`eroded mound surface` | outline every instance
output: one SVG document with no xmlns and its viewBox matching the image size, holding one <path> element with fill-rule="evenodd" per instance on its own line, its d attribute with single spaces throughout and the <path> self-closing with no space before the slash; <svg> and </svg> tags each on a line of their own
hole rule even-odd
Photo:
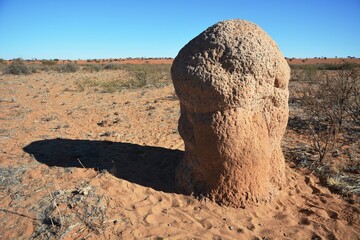
<svg viewBox="0 0 360 240">
<path fill-rule="evenodd" d="M 281 139 L 284 134 L 288 117 L 288 82 L 291 70 L 276 44 L 261 28 L 254 24 L 243 20 L 231 20 L 218 23 L 209 28 L 193 39 L 182 49 L 174 60 L 172 67 L 172 76 L 175 89 L 180 101 L 181 115 L 179 122 L 179 132 L 185 143 L 185 156 L 177 171 L 177 184 L 179 191 L 206 195 L 220 203 L 236 207 L 243 206 L 247 203 L 255 203 L 269 200 L 281 187 L 284 181 L 284 159 L 280 146 Z"/>
</svg>

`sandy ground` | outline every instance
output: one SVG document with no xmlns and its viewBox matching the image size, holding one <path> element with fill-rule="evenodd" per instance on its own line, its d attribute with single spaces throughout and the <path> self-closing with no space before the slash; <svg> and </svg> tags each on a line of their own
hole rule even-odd
<svg viewBox="0 0 360 240">
<path fill-rule="evenodd" d="M 161 88 L 136 89 L 113 93 L 102 93 L 94 88 L 88 88 L 83 91 L 78 90 L 75 83 L 85 78 L 110 78 L 119 73 L 115 71 L 103 71 L 96 73 L 38 73 L 27 76 L 0 75 L 0 239 L 216 239 L 360 239 L 359 204 L 345 200 L 318 184 L 319 180 L 306 170 L 295 168 L 291 162 L 287 162 L 286 170 L 287 184 L 277 198 L 265 205 L 236 209 L 218 205 L 205 198 L 181 195 L 174 192 L 174 180 L 175 168 L 183 153 L 183 144 L 177 130 L 177 122 L 179 115 L 179 105 L 171 85 Z M 283 142 L 288 142 L 295 136 L 288 133 Z"/>
</svg>

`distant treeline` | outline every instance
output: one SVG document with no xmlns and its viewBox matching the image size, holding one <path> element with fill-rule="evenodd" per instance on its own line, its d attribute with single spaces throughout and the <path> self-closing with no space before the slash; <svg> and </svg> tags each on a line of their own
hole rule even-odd
<svg viewBox="0 0 360 240">
<path fill-rule="evenodd" d="M 26 62 L 36 62 L 49 63 L 49 65 L 64 62 L 75 62 L 75 63 L 79 61 L 94 62 L 98 63 L 101 62 L 110 62 L 117 61 L 136 60 L 171 60 L 174 58 L 170 57 L 128 57 L 126 58 L 114 58 L 94 59 L 79 59 L 75 60 L 65 59 L 56 59 L 58 58 L 52 59 L 36 59 L 38 58 L 28 59 L 16 58 L 7 60 L 0 58 L 0 63 L 3 63 L 8 61 L 12 62 L 13 61 L 18 61 L 20 60 Z"/>
<path fill-rule="evenodd" d="M 41 71 L 71 72 L 75 72 L 81 70 L 91 72 L 103 70 L 127 70 L 135 68 L 132 63 L 120 62 L 109 61 L 109 62 L 94 63 L 90 61 L 75 62 L 63 62 L 62 64 L 58 64 L 59 60 L 37 60 L 37 62 L 29 62 L 25 60 L 21 59 L 17 59 L 13 60 L 9 63 L 5 61 L 0 59 L 0 71 L 4 74 L 24 75 L 34 73 Z M 290 64 L 291 69 L 296 70 L 314 71 L 319 70 L 350 70 L 354 68 L 360 68 L 360 64 L 354 63 L 346 62 L 341 64 L 332 63 L 304 64 Z M 159 65 L 169 65 L 167 68 L 170 70 L 171 63 L 167 63 Z M 146 63 L 140 64 L 141 65 L 146 64 Z M 147 64 L 148 65 L 154 65 L 152 64 Z"/>
<path fill-rule="evenodd" d="M 348 70 L 352 69 L 356 67 L 360 67 L 360 64 L 354 63 L 344 62 L 346 63 L 338 64 L 329 63 L 323 64 L 289 64 L 290 68 L 293 69 L 304 69 L 323 70 Z"/>
</svg>

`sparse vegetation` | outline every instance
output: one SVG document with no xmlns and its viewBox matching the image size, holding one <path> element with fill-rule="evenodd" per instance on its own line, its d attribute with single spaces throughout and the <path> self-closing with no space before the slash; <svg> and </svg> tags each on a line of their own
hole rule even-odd
<svg viewBox="0 0 360 240">
<path fill-rule="evenodd" d="M 329 63 L 323 64 L 301 64 L 303 65 L 290 64 L 291 69 L 297 71 L 301 70 L 306 71 L 310 69 L 315 70 L 350 70 L 354 68 L 360 67 L 359 64 L 347 62 L 345 62 L 341 64 L 333 64 Z"/>
<path fill-rule="evenodd" d="M 23 60 L 21 59 L 14 59 L 11 64 L 3 70 L 4 74 L 25 75 L 29 74 L 32 72 L 29 66 L 25 64 Z"/>
<path fill-rule="evenodd" d="M 203 238 L 220 240 L 219 229 L 234 239 L 245 237 L 274 238 L 285 236 L 294 239 L 301 237 L 339 239 L 357 235 L 360 188 L 359 182 L 360 162 L 359 87 L 355 86 L 349 95 L 340 94 L 343 84 L 347 90 L 352 84 L 341 82 L 342 76 L 347 76 L 351 72 L 343 69 L 323 70 L 316 65 L 292 68 L 292 79 L 290 83 L 290 118 L 282 148 L 286 156 L 286 183 L 278 199 L 273 204 L 246 208 L 245 214 L 255 216 L 259 209 L 266 214 L 261 219 L 273 219 L 282 227 L 263 229 L 270 223 L 240 216 L 245 210 L 224 208 L 211 202 L 206 196 L 197 198 L 173 193 L 175 168 L 183 155 L 183 142 L 179 136 L 177 125 L 180 110 L 177 97 L 172 86 L 156 89 L 155 87 L 170 84 L 170 65 L 133 65 L 113 60 L 114 68 L 103 69 L 109 63 L 106 59 L 100 64 L 78 61 L 78 70 L 74 73 L 66 73 L 59 67 L 70 62 L 62 61 L 50 66 L 35 61 L 23 62 L 30 68 L 37 68 L 38 74 L 20 76 L 2 75 L 3 92 L 0 101 L 3 110 L 0 119 L 4 124 L 0 128 L 0 139 L 4 141 L 3 152 L 4 163 L 0 168 L 0 188 L 3 194 L 0 208 L 2 236 L 6 239 L 107 239 L 111 238 L 130 239 L 136 234 L 145 239 L 167 239 L 188 237 L 178 235 L 178 228 L 189 228 L 189 233 L 204 231 Z M 314 119 L 309 103 L 314 103 L 321 115 L 328 108 L 337 116 L 342 116 L 341 124 L 336 133 L 335 146 L 329 146 L 325 157 L 319 162 L 320 155 L 314 145 L 311 127 L 321 135 L 326 133 L 327 118 Z M 344 101 L 322 99 L 330 92 L 335 92 L 340 100 L 345 95 L 350 99 L 349 104 L 337 104 Z M 343 235 L 329 235 L 341 222 Z M 334 195 L 322 185 L 326 185 L 333 192 L 342 195 L 342 199 Z M 293 236 L 294 224 L 302 229 Z M 333 101 L 336 107 L 318 108 L 320 103 L 330 107 Z M 13 62 L 6 60 L 1 66 L 8 67 Z M 316 231 L 317 235 L 305 235 Z M 294 221 L 283 221 L 290 218 Z M 312 98 L 312 102 L 304 96 Z"/>
<path fill-rule="evenodd" d="M 76 64 L 72 63 L 68 63 L 63 65 L 58 65 L 56 69 L 58 72 L 62 72 L 69 73 L 78 71 L 81 68 Z"/>
<path fill-rule="evenodd" d="M 88 64 L 84 65 L 82 69 L 85 71 L 90 72 L 97 72 L 101 70 L 103 70 L 104 66 L 103 68 L 103 65 L 97 64 Z"/>
<path fill-rule="evenodd" d="M 302 142 L 304 145 L 298 155 L 293 152 L 296 155 L 295 160 L 300 166 L 310 168 L 323 179 L 323 183 L 342 194 L 352 192 L 356 192 L 360 193 L 360 189 L 354 186 L 357 182 L 353 177 L 344 172 L 360 172 L 359 155 L 358 147 L 360 143 L 360 139 L 359 135 L 360 131 L 359 125 L 360 105 L 360 70 L 359 66 L 354 64 L 345 63 L 337 66 L 329 65 L 310 65 L 292 66 L 292 79 L 291 84 L 297 84 L 297 87 L 290 87 L 290 103 L 293 113 L 289 120 L 289 127 L 301 134 L 305 138 Z M 338 191 L 340 187 L 342 190 Z"/>
<path fill-rule="evenodd" d="M 124 217 L 119 217 L 119 219 L 107 220 L 107 208 L 105 207 L 108 203 L 104 197 L 100 195 L 98 195 L 91 185 L 84 185 L 76 189 L 66 190 L 60 190 L 53 192 L 49 192 L 47 196 L 41 200 L 42 210 L 41 218 L 37 219 L 33 236 L 34 239 L 46 239 L 61 238 L 74 228 L 78 230 L 78 235 L 81 236 L 83 232 L 92 233 L 100 236 L 107 227 L 117 221 L 127 222 L 129 220 Z"/>
<path fill-rule="evenodd" d="M 171 79 L 170 72 L 170 65 L 161 64 L 157 65 L 149 64 L 143 64 L 135 65 L 125 64 L 124 69 L 129 72 L 132 77 L 132 79 L 136 81 L 130 81 L 129 83 L 129 87 L 135 86 L 136 87 L 142 87 L 150 85 L 153 86 L 159 87 L 163 85 L 167 85 L 169 84 Z"/>
<path fill-rule="evenodd" d="M 122 65 L 118 64 L 110 63 L 108 65 L 107 63 L 104 67 L 104 69 L 111 70 L 117 70 L 122 69 Z"/>
<path fill-rule="evenodd" d="M 78 91 L 84 91 L 88 87 L 95 87 L 99 88 L 103 92 L 113 92 L 120 91 L 124 89 L 132 88 L 151 87 L 158 87 L 165 86 L 171 83 L 170 69 L 170 65 L 166 64 L 153 65 L 147 64 L 112 64 L 104 65 L 104 69 L 109 70 L 116 70 L 120 71 L 124 73 L 123 75 L 119 75 L 119 78 L 107 81 L 95 80 L 91 80 L 87 78 L 77 83 Z M 87 65 L 82 69 L 90 72 L 95 71 L 100 71 L 102 68 L 98 70 L 96 68 L 97 65 Z"/>
<path fill-rule="evenodd" d="M 319 160 L 323 161 L 327 154 L 335 149 L 339 144 L 338 135 L 346 131 L 345 127 L 350 128 L 356 127 L 356 123 L 353 122 L 355 116 L 359 115 L 360 109 L 358 104 L 359 100 L 360 74 L 358 69 L 354 68 L 350 70 L 339 70 L 334 72 L 326 73 L 324 79 L 318 78 L 316 84 L 312 84 L 304 89 L 303 99 L 305 112 L 306 112 L 309 118 L 308 124 L 313 140 L 313 145 L 319 156 Z"/>
<path fill-rule="evenodd" d="M 52 66 L 57 64 L 57 61 L 49 60 L 43 60 L 40 62 L 44 65 L 48 66 Z"/>
</svg>

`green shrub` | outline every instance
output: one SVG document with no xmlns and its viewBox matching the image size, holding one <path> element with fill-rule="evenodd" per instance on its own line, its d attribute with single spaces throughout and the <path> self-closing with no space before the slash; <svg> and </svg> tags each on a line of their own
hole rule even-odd
<svg viewBox="0 0 360 240">
<path fill-rule="evenodd" d="M 79 66 L 77 64 L 71 63 L 67 63 L 69 64 L 65 64 L 64 67 L 63 71 L 66 72 L 75 72 L 79 70 Z"/>
<path fill-rule="evenodd" d="M 39 65 L 31 64 L 29 65 L 27 65 L 30 72 L 31 73 L 36 73 L 40 70 L 42 69 Z"/>
<path fill-rule="evenodd" d="M 103 69 L 103 65 L 95 64 L 85 64 L 87 65 L 83 66 L 83 70 L 89 72 L 97 72 Z"/>
<path fill-rule="evenodd" d="M 61 65 L 57 65 L 57 68 L 55 70 L 59 72 L 63 72 L 68 73 L 75 72 L 79 70 L 79 66 L 77 64 L 73 63 L 66 63 L 68 64 Z"/>
<path fill-rule="evenodd" d="M 104 69 L 111 70 L 116 70 L 123 69 L 122 65 L 118 64 L 110 63 L 108 65 L 107 63 L 104 67 Z"/>
<path fill-rule="evenodd" d="M 50 72 L 48 71 L 52 70 L 52 68 L 46 65 L 42 66 L 41 65 L 41 70 L 46 72 Z"/>
<path fill-rule="evenodd" d="M 9 66 L 4 69 L 4 74 L 8 74 L 21 75 L 26 75 L 31 73 L 31 70 L 28 65 L 26 65 L 22 59 L 16 59 L 12 61 L 12 62 Z"/>
</svg>

